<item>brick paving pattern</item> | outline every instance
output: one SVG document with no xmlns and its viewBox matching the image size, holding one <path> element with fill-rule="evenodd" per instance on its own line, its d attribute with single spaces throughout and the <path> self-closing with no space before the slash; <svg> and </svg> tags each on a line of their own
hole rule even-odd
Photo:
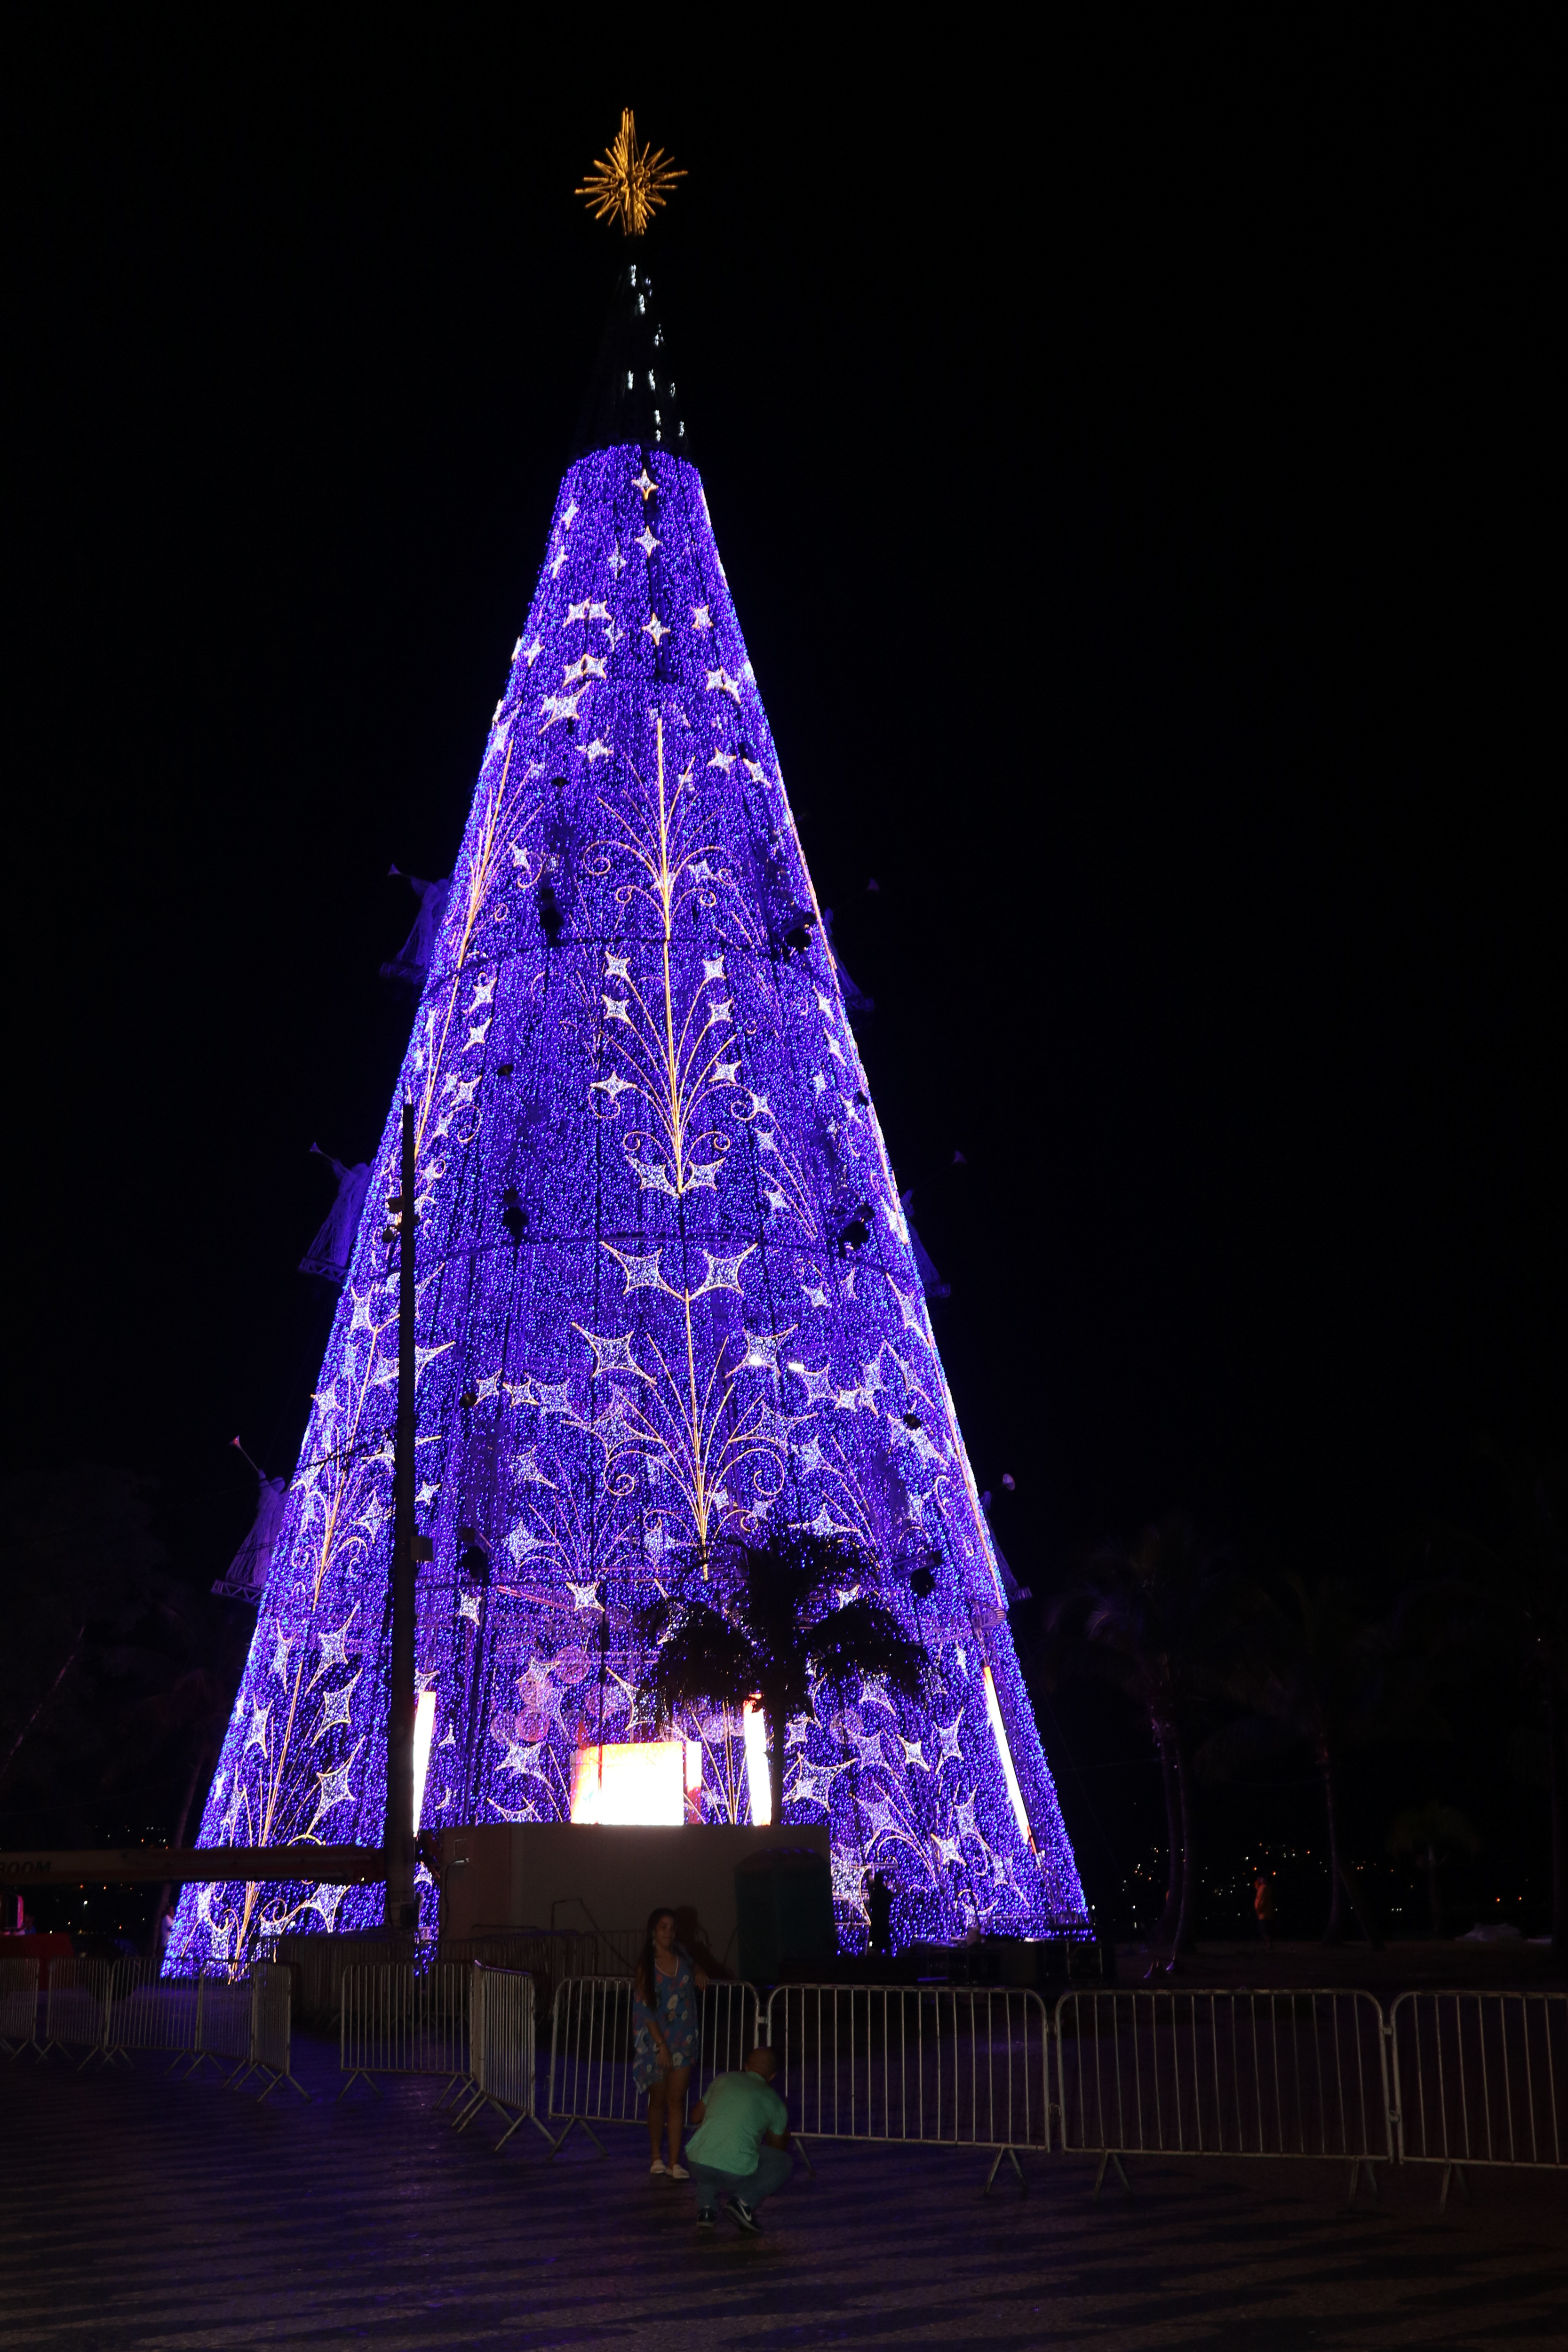
<svg viewBox="0 0 1568 2352">
<path fill-rule="evenodd" d="M 316 2100 L 261 2105 L 216 2084 L 169 2084 L 152 2072 L 71 2077 L 57 2063 L 0 2066 L 0 2343 L 12 2352 L 205 2352 L 205 2347 L 622 2347 L 664 2352 L 773 2352 L 804 2346 L 1169 2347 L 1568 2347 L 1568 2179 L 1474 2175 L 1475 2202 L 1436 2218 L 1436 2175 L 1408 2172 L 1347 2210 L 1345 2167 L 1213 2161 L 1134 2166 L 1134 2194 L 1090 2201 L 1093 2168 L 1080 2158 L 1027 2157 L 1028 2194 L 1004 2181 L 984 2197 L 985 2160 L 971 2153 L 826 2146 L 814 2152 L 818 2168 L 764 2210 L 764 2240 L 697 2239 L 689 2189 L 647 2179 L 643 2135 L 616 2130 L 601 2159 L 577 2134 L 555 2162 L 527 2128 L 498 2157 L 488 2122 L 457 2137 L 423 2082 L 336 2104 L 336 2051 L 300 2036 L 295 2062 Z"/>
</svg>

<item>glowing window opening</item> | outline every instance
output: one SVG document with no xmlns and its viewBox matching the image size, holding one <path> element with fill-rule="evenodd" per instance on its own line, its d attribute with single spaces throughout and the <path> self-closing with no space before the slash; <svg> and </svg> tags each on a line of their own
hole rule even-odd
<svg viewBox="0 0 1568 2352">
<path fill-rule="evenodd" d="M 755 1700 L 747 1700 L 742 1706 L 742 1732 L 747 1771 L 752 1826 L 771 1826 L 773 1819 L 772 1796 L 768 1765 L 765 1717 Z"/>
<path fill-rule="evenodd" d="M 417 1695 L 414 1742 L 414 1788 L 413 1818 L 416 1831 L 422 1825 L 422 1811 L 437 1711 L 437 1695 L 434 1689 L 421 1690 Z"/>
<path fill-rule="evenodd" d="M 606 1743 L 579 1749 L 574 1759 L 571 1814 L 574 1823 L 629 1826 L 679 1826 L 688 1820 L 689 1742 L 678 1738 L 653 1741 Z"/>
<path fill-rule="evenodd" d="M 991 1669 L 988 1664 L 984 1666 L 983 1675 L 987 1712 L 1010 1798 L 1020 1832 L 1032 1849 L 1034 1843 L 1028 1818 L 1011 1756 L 1004 1722 Z"/>
</svg>

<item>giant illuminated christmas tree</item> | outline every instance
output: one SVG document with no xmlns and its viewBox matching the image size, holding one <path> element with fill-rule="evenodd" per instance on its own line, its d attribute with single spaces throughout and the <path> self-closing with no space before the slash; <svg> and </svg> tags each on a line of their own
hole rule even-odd
<svg viewBox="0 0 1568 2352">
<path fill-rule="evenodd" d="M 896 1939 L 1041 1930 L 1085 1912 L 1081 1888 L 1008 1633 L 1005 1593 L 934 1342 L 917 1263 L 684 428 L 639 245 L 623 271 L 591 425 L 561 485 L 539 583 L 500 699 L 276 1546 L 251 1652 L 202 1826 L 201 1844 L 381 1843 L 384 1818 L 397 1283 L 383 1204 L 395 1192 L 401 1102 L 415 1103 L 417 1150 L 417 1511 L 434 1558 L 418 1574 L 416 1773 L 421 1826 L 605 1817 L 658 1820 L 766 1821 L 767 1779 L 758 1719 L 715 1707 L 689 1717 L 673 1786 L 635 1705 L 638 1610 L 694 1551 L 748 1528 L 801 1526 L 849 1537 L 930 1661 L 930 1692 L 917 1706 L 872 1684 L 830 1698 L 788 1726 L 785 1821 L 831 1822 L 836 1901 L 846 1943 L 864 1942 L 872 1874 L 893 1887 Z M 279 1930 L 378 1925 L 382 1889 L 293 1883 L 186 1887 L 170 1948 L 173 1965 L 239 1957 Z M 594 188 L 635 234 L 659 186 L 628 121 Z"/>
</svg>

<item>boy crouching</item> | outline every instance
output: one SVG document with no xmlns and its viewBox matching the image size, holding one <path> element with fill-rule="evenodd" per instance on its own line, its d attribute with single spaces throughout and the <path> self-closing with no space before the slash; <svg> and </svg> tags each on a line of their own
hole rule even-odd
<svg viewBox="0 0 1568 2352">
<path fill-rule="evenodd" d="M 757 2208 L 788 2180 L 792 2168 L 785 2104 L 772 2085 L 778 2061 L 773 2048 L 759 2044 L 749 2055 L 743 2071 L 717 2076 L 689 2114 L 696 2127 L 687 2143 L 687 2157 L 697 2191 L 699 2230 L 712 2230 L 720 2200 L 742 2233 L 758 2236 Z"/>
</svg>

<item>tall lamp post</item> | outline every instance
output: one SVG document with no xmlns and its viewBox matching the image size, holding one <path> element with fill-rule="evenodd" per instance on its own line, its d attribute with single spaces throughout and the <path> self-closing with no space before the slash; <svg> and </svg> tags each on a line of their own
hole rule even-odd
<svg viewBox="0 0 1568 2352">
<path fill-rule="evenodd" d="M 385 1846 L 386 1876 L 384 1922 L 389 1933 L 407 1933 L 416 1928 L 414 1789 L 416 1601 L 415 1519 L 416 1253 L 416 1110 L 411 1099 L 405 1102 L 402 1114 L 400 1192 L 392 1204 L 398 1216 L 399 1258 L 398 1379 L 395 1447 L 390 1685 L 387 1733 Z"/>
</svg>

